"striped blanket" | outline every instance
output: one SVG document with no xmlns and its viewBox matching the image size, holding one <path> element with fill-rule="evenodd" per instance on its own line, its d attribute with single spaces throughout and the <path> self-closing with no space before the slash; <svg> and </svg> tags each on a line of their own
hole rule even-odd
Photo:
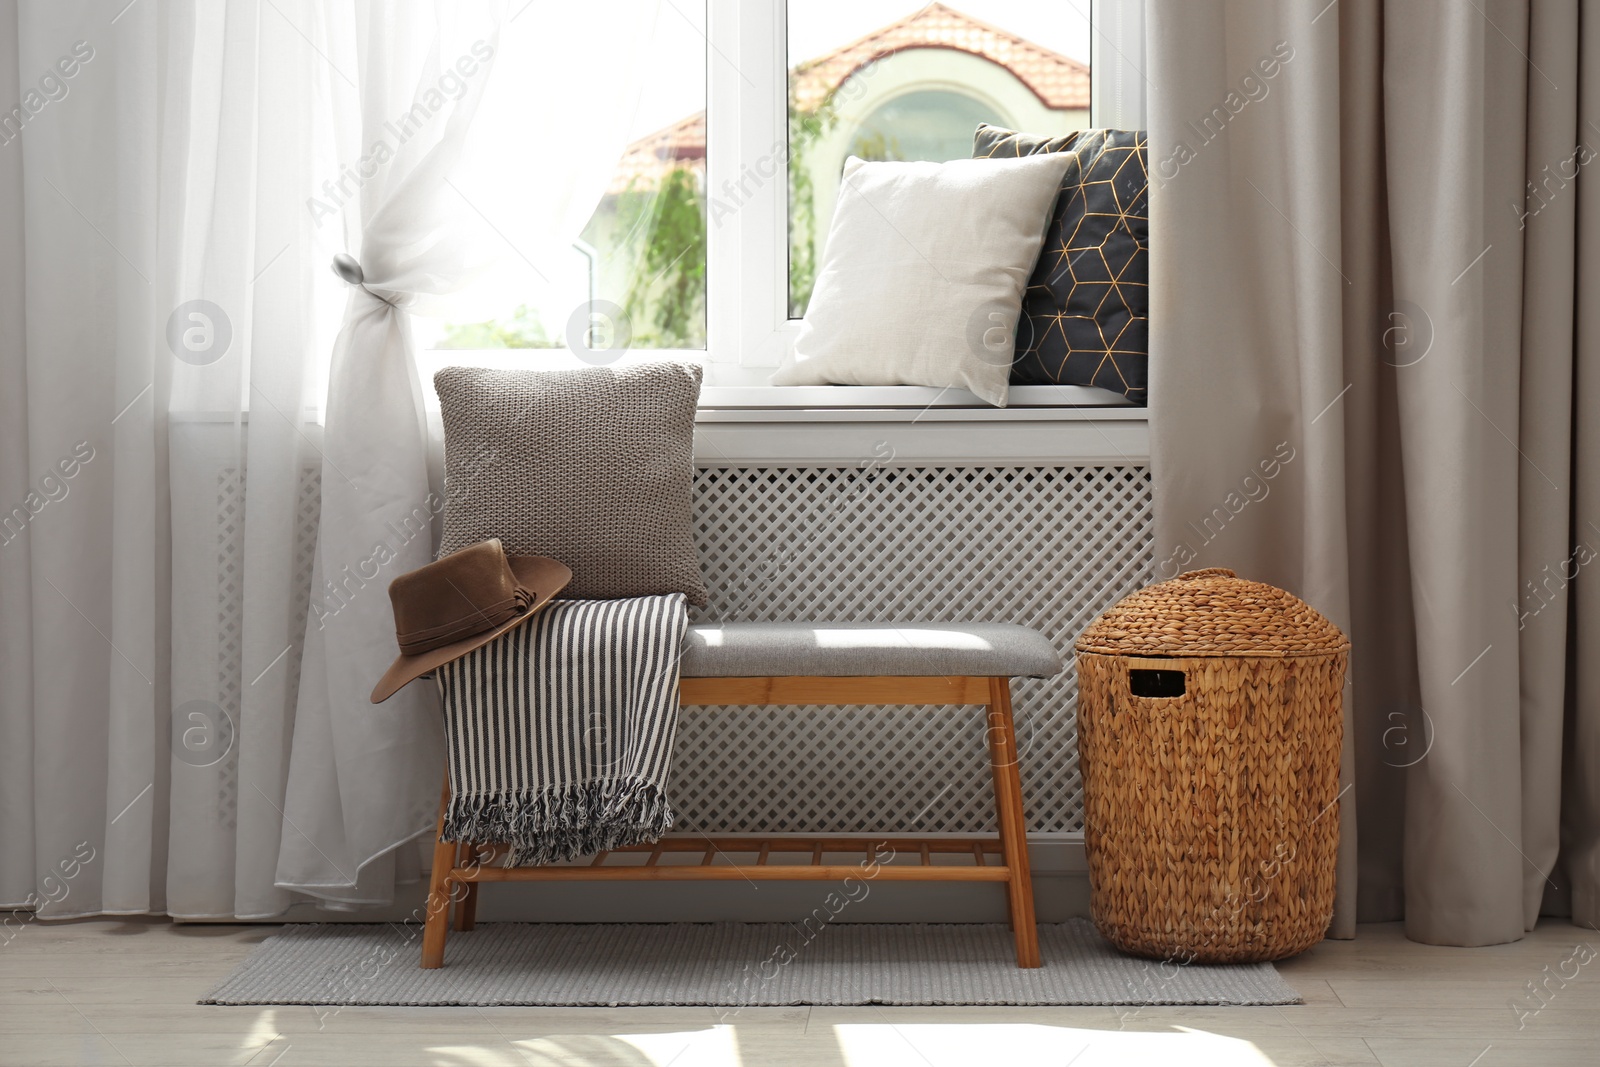
<svg viewBox="0 0 1600 1067">
<path fill-rule="evenodd" d="M 506 866 L 547 864 L 660 837 L 674 822 L 665 789 L 678 716 L 678 665 L 687 624 L 685 596 L 675 594 L 608 601 L 554 601 L 537 617 L 436 672 L 444 708 L 451 794 L 443 840 L 511 844 Z"/>
</svg>

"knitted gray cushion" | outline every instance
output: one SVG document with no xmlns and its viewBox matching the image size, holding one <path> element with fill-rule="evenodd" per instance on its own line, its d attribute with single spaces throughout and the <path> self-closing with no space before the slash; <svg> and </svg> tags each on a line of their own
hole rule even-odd
<svg viewBox="0 0 1600 1067">
<path fill-rule="evenodd" d="M 997 623 L 929 623 L 746 622 L 692 625 L 686 635 L 680 670 L 682 677 L 863 676 L 956 675 L 1014 677 L 1052 677 L 1064 668 L 1060 657 L 1045 636 L 1028 626 Z"/>
<path fill-rule="evenodd" d="M 547 555 L 568 564 L 574 576 L 562 596 L 579 599 L 601 599 L 681 592 L 697 607 L 706 604 L 706 591 L 691 533 L 692 443 L 702 368 L 691 363 L 653 362 L 636 365 L 553 371 L 498 371 L 461 367 L 444 368 L 433 379 L 442 404 L 448 496 L 440 555 L 498 536 L 508 553 Z"/>
</svg>

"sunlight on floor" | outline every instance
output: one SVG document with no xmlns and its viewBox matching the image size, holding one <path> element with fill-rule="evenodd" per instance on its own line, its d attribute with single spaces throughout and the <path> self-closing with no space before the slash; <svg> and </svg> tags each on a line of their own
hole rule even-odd
<svg viewBox="0 0 1600 1067">
<path fill-rule="evenodd" d="M 880 1067 L 887 1063 L 925 1063 L 933 1067 L 969 1065 L 1000 1057 L 1009 1062 L 1070 1065 L 1074 1067 L 1135 1067 L 1184 1063 L 1185 1067 L 1274 1067 L 1273 1061 L 1248 1041 L 1177 1026 L 1171 1033 L 1120 1032 L 1030 1024 L 865 1024 L 834 1026 L 845 1067 Z"/>
<path fill-rule="evenodd" d="M 697 1030 L 607 1036 L 595 1035 L 560 1036 L 514 1041 L 514 1045 L 533 1067 L 665 1067 L 671 1063 L 683 1067 L 740 1067 L 741 1061 L 736 1045 L 735 1028 L 731 1026 L 716 1026 Z"/>
<path fill-rule="evenodd" d="M 279 1040 L 281 1031 L 278 1022 L 278 1009 L 265 1009 L 256 1012 L 249 1029 L 241 1040 L 241 1048 L 256 1050 L 261 1049 Z"/>
<path fill-rule="evenodd" d="M 1166 1033 L 1125 1032 L 1031 1024 L 908 1024 L 876 1023 L 836 1025 L 808 1035 L 762 1033 L 762 1028 L 722 1026 L 690 1031 L 619 1035 L 566 1035 L 516 1041 L 514 1046 L 536 1067 L 669 1067 L 756 1067 L 761 1064 L 782 1063 L 869 1067 L 904 1064 L 920 1067 L 964 1067 L 997 1059 L 1010 1063 L 1070 1065 L 1074 1067 L 1138 1067 L 1181 1063 L 1188 1067 L 1274 1067 L 1273 1061 L 1249 1041 L 1179 1026 Z M 490 1061 L 469 1059 L 461 1049 L 435 1049 L 463 1057 L 447 1062 L 488 1066 Z"/>
</svg>

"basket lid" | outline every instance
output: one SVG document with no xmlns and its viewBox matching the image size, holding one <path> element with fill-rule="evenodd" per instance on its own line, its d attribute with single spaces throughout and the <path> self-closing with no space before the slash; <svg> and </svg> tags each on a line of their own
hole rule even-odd
<svg viewBox="0 0 1600 1067">
<path fill-rule="evenodd" d="M 1077 651 L 1120 656 L 1238 656 L 1289 657 L 1331 654 L 1350 648 L 1348 640 L 1335 625 L 1296 596 L 1268 584 L 1240 579 L 1229 569 L 1215 568 L 1187 572 L 1129 595 L 1085 629 L 1076 642 Z"/>
</svg>

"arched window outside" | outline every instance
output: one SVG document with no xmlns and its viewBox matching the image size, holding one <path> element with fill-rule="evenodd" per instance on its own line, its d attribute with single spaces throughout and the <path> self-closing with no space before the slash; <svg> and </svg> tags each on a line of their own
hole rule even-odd
<svg viewBox="0 0 1600 1067">
<path fill-rule="evenodd" d="M 971 156 L 974 129 L 981 123 L 1009 126 L 1012 122 L 993 106 L 962 92 L 944 89 L 925 89 L 906 93 L 880 104 L 859 124 L 852 138 L 850 154 L 873 160 L 915 160 L 941 162 Z"/>
</svg>

